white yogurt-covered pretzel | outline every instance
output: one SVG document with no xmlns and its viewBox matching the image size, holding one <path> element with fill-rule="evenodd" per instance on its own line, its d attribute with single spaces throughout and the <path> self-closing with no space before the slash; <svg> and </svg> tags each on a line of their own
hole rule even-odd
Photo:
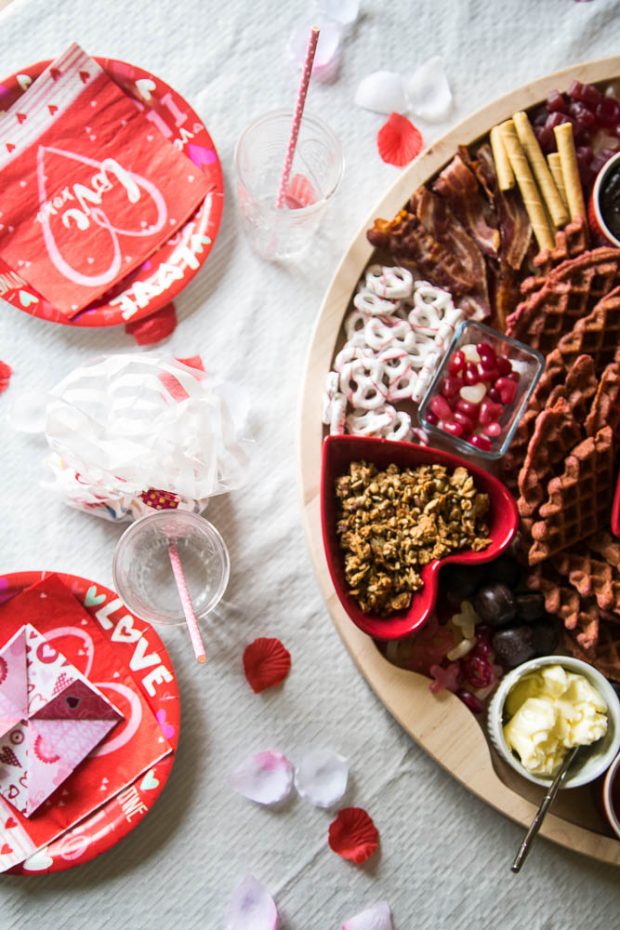
<svg viewBox="0 0 620 930">
<path fill-rule="evenodd" d="M 329 371 L 326 377 L 325 386 L 323 395 L 322 410 L 322 422 L 329 426 L 331 418 L 331 409 L 333 398 L 339 391 L 339 378 L 338 373 L 334 371 Z"/>
<path fill-rule="evenodd" d="M 409 353 L 405 350 L 398 347 L 390 346 L 382 351 L 378 356 L 378 360 L 382 363 L 384 370 L 384 374 L 389 384 L 407 375 L 411 369 L 411 361 Z"/>
<path fill-rule="evenodd" d="M 364 328 L 364 333 L 367 344 L 378 353 L 389 347 L 397 347 L 409 351 L 410 346 L 415 345 L 415 335 L 406 321 L 392 318 L 380 317 L 369 318 Z"/>
<path fill-rule="evenodd" d="M 412 400 L 416 403 L 420 402 L 430 383 L 434 375 L 436 369 L 439 363 L 439 353 L 429 353 L 422 368 L 419 370 L 417 379 L 412 394 Z"/>
<path fill-rule="evenodd" d="M 396 441 L 407 441 L 412 437 L 411 417 L 404 411 L 397 411 L 395 413 L 394 423 L 388 429 L 384 430 L 381 434 L 384 438 Z"/>
<path fill-rule="evenodd" d="M 398 308 L 398 304 L 392 301 L 384 299 L 367 287 L 362 287 L 356 294 L 353 299 L 354 306 L 360 311 L 371 316 L 382 316 L 391 315 Z"/>
<path fill-rule="evenodd" d="M 392 403 L 400 401 L 411 400 L 418 377 L 414 371 L 410 368 L 409 372 L 397 380 L 392 382 L 389 386 L 387 394 L 387 400 Z"/>
<path fill-rule="evenodd" d="M 385 405 L 383 408 L 364 412 L 355 411 L 347 416 L 346 421 L 346 427 L 348 432 L 354 435 L 371 436 L 381 436 L 383 430 L 390 430 L 396 419 L 396 411 L 389 405 Z"/>
<path fill-rule="evenodd" d="M 384 371 L 383 366 L 376 358 L 360 358 L 344 365 L 339 377 L 339 385 L 341 391 L 352 406 L 364 410 L 373 410 L 383 405 L 387 394 L 387 389 L 383 382 Z"/>
<path fill-rule="evenodd" d="M 396 266 L 392 267 L 373 265 L 366 271 L 366 286 L 380 298 L 387 298 L 391 300 L 400 300 L 411 296 L 413 289 L 413 276 L 408 269 Z"/>
<path fill-rule="evenodd" d="M 344 365 L 361 358 L 374 356 L 373 350 L 365 344 L 363 337 L 363 332 L 355 336 L 345 344 L 336 357 L 334 361 L 334 369 L 336 373 L 340 373 Z"/>
<path fill-rule="evenodd" d="M 330 434 L 335 435 L 339 435 L 345 433 L 347 401 L 345 395 L 338 392 L 334 396 L 331 402 L 330 409 L 330 418 L 329 420 Z"/>
<path fill-rule="evenodd" d="M 365 326 L 369 318 L 368 314 L 366 314 L 358 310 L 356 310 L 349 313 L 345 320 L 345 331 L 348 341 L 349 341 L 360 334 L 363 336 Z"/>
</svg>

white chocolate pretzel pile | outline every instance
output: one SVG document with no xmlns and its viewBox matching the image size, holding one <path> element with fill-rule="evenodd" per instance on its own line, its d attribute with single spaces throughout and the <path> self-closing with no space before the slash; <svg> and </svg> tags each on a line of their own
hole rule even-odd
<svg viewBox="0 0 620 930">
<path fill-rule="evenodd" d="M 334 360 L 334 369 L 327 374 L 323 405 L 323 422 L 330 427 L 330 433 L 378 436 L 395 440 L 410 440 L 415 434 L 422 443 L 426 441 L 425 433 L 413 427 L 409 413 L 394 406 L 406 401 L 419 403 L 464 314 L 454 304 L 450 294 L 424 281 L 414 281 L 411 273 L 405 268 L 373 265 L 368 270 L 353 300 L 354 307 L 345 320 L 346 342 Z"/>
</svg>

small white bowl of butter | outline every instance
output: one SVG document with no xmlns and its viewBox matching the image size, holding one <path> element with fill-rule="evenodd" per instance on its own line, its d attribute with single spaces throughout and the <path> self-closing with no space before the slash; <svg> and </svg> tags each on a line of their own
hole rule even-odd
<svg viewBox="0 0 620 930">
<path fill-rule="evenodd" d="M 516 771 L 530 781 L 543 786 L 549 785 L 570 748 L 575 745 L 585 745 L 572 767 L 562 788 L 575 788 L 593 781 L 609 767 L 620 749 L 620 702 L 613 688 L 601 673 L 583 661 L 567 656 L 546 656 L 529 661 L 514 669 L 503 678 L 490 704 L 488 716 L 488 730 L 491 741 L 501 757 Z"/>
</svg>

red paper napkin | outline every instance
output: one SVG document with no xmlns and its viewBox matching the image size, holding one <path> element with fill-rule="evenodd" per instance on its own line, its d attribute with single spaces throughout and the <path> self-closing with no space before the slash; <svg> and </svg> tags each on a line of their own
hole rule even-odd
<svg viewBox="0 0 620 930">
<path fill-rule="evenodd" d="M 116 284 L 176 232 L 207 194 L 207 183 L 202 172 L 155 129 L 134 103 L 79 46 L 74 44 L 59 58 L 53 62 L 0 120 L 0 256 L 69 319 Z"/>
<path fill-rule="evenodd" d="M 86 759 L 48 800 L 29 818 L 22 816 L 12 805 L 0 798 L 0 872 L 10 869 L 118 794 L 170 752 L 171 748 L 147 702 L 142 695 L 129 671 L 118 657 L 118 651 L 99 630 L 96 622 L 58 577 L 50 576 L 0 607 L 0 646 L 27 622 L 53 642 L 54 646 L 110 699 L 125 718 L 115 727 L 97 750 Z"/>
</svg>

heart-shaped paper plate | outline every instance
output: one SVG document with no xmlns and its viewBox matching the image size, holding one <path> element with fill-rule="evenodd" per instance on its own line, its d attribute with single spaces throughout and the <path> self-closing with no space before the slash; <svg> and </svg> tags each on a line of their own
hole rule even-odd
<svg viewBox="0 0 620 930">
<path fill-rule="evenodd" d="M 19 268 L 12 268 L 0 258 L 0 297 L 19 309 L 39 318 L 66 325 L 89 327 L 111 326 L 136 321 L 161 309 L 172 301 L 198 272 L 207 259 L 218 233 L 223 209 L 224 187 L 219 159 L 211 138 L 201 119 L 182 97 L 164 82 L 143 69 L 118 60 L 96 57 L 98 63 L 129 97 L 134 98 L 153 126 L 153 130 L 161 133 L 189 157 L 208 178 L 210 189 L 203 203 L 179 230 L 139 267 L 103 296 L 69 320 L 30 285 L 19 277 Z M 36 63 L 0 81 L 0 111 L 7 111 L 49 64 L 48 60 Z"/>
<path fill-rule="evenodd" d="M 505 486 L 491 474 L 456 455 L 434 448 L 376 438 L 344 435 L 331 435 L 324 440 L 322 455 L 321 496 L 321 515 L 324 550 L 333 584 L 339 599 L 353 623 L 370 636 L 382 640 L 397 639 L 420 630 L 430 618 L 436 603 L 441 566 L 451 564 L 475 565 L 491 561 L 499 556 L 509 545 L 516 532 L 518 524 L 518 513 L 515 500 Z M 357 461 L 369 462 L 382 469 L 393 463 L 402 468 L 426 464 L 440 464 L 452 469 L 461 466 L 467 468 L 474 478 L 477 489 L 489 495 L 490 505 L 488 522 L 491 544 L 481 552 L 463 551 L 429 563 L 420 571 L 425 586 L 413 595 L 410 607 L 387 618 L 364 613 L 348 593 L 344 573 L 344 556 L 336 533 L 337 513 L 337 501 L 335 493 L 335 479 L 347 472 L 350 464 Z"/>
<path fill-rule="evenodd" d="M 175 672 L 165 647 L 152 626 L 129 613 L 114 591 L 90 581 L 70 574 L 54 573 L 92 615 L 101 631 L 119 651 L 119 657 L 128 667 L 130 660 L 136 668 L 141 667 L 144 671 L 132 672 L 136 691 L 140 691 L 155 714 L 163 735 L 173 750 L 116 797 L 111 797 L 85 818 L 29 857 L 26 861 L 12 868 L 8 874 L 31 875 L 63 871 L 87 862 L 115 845 L 137 826 L 152 808 L 167 782 L 175 759 L 180 727 L 180 699 Z M 0 603 L 5 603 L 25 589 L 46 578 L 53 573 L 32 571 L 0 575 Z M 143 662 L 154 655 L 162 668 L 160 679 L 149 693 L 142 679 L 155 667 L 151 664 L 146 670 Z M 130 752 L 130 744 L 122 751 Z"/>
</svg>

